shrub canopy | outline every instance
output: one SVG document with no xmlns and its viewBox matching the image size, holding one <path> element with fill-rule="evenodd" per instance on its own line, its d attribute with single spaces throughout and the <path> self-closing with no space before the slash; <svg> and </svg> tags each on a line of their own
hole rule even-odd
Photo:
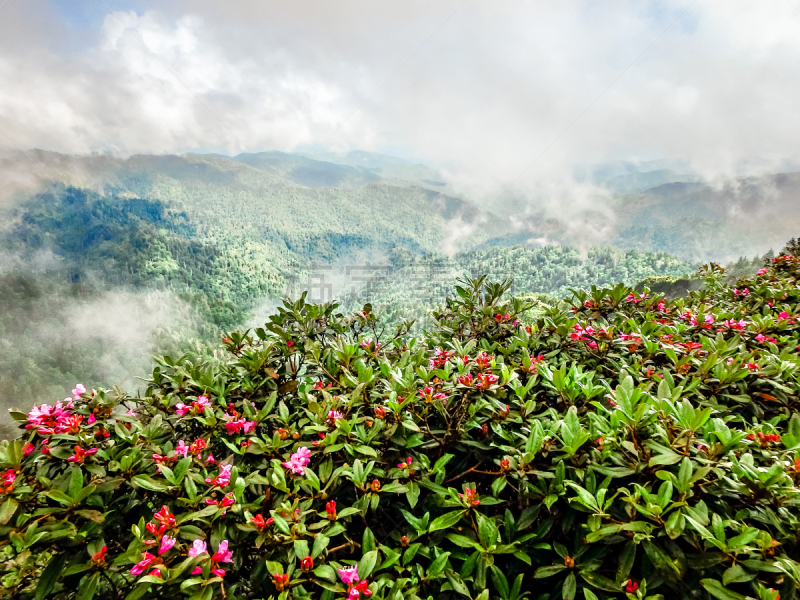
<svg viewBox="0 0 800 600">
<path fill-rule="evenodd" d="M 287 301 L 262 329 L 233 333 L 223 341 L 227 359 L 206 363 L 188 356 L 159 358 L 143 398 L 132 398 L 116 390 L 73 390 L 73 398 L 14 414 L 26 431 L 20 439 L 1 446 L 0 550 L 3 597 L 24 599 L 159 598 L 402 599 L 713 598 L 795 599 L 800 579 L 800 490 L 800 418 L 798 414 L 799 259 L 785 254 L 751 278 L 724 286 L 718 266 L 705 268 L 706 287 L 674 302 L 622 286 L 574 292 L 573 302 L 549 308 L 533 322 L 525 322 L 526 302 L 503 296 L 510 283 L 467 280 L 436 316 L 437 328 L 418 338 L 383 330 L 368 304 L 361 313 L 343 317 L 334 305 Z"/>
</svg>

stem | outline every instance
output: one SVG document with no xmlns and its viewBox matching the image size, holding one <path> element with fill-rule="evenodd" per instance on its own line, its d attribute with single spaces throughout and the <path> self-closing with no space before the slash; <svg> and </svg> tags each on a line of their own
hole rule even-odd
<svg viewBox="0 0 800 600">
<path fill-rule="evenodd" d="M 343 544 L 327 551 L 328 554 L 331 554 L 337 551 L 348 547 L 351 549 L 351 553 L 356 547 L 361 549 L 361 545 L 354 541 L 350 541 L 350 542 Z"/>
<path fill-rule="evenodd" d="M 481 461 L 474 466 L 458 475 L 446 481 L 445 483 L 449 483 L 456 480 L 469 473 L 474 471 L 480 466 L 483 461 L 482 459 Z"/>
</svg>

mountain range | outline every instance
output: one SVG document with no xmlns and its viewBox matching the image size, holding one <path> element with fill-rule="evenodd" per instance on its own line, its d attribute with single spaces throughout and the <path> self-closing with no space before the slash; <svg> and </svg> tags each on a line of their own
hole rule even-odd
<svg viewBox="0 0 800 600">
<path fill-rule="evenodd" d="M 188 347 L 206 359 L 214 358 L 210 342 L 229 329 L 261 323 L 275 307 L 276 297 L 308 291 L 322 299 L 340 298 L 346 311 L 370 301 L 390 325 L 400 316 L 415 316 L 422 327 L 459 277 L 488 273 L 494 280 L 513 278 L 515 293 L 563 296 L 571 289 L 618 282 L 660 281 L 692 274 L 699 262 L 740 260 L 737 269 L 756 269 L 763 254 L 779 247 L 800 230 L 799 173 L 784 173 L 712 184 L 678 164 L 607 165 L 576 177 L 576 183 L 597 191 L 598 201 L 583 204 L 527 201 L 517 210 L 462 193 L 439 171 L 419 163 L 362 151 L 339 155 L 266 152 L 233 156 L 203 155 L 70 156 L 41 150 L 0 158 L 0 404 L 26 406 L 39 398 L 51 398 L 77 383 L 137 387 L 136 376 L 149 370 L 152 354 Z M 602 235 L 583 236 L 585 229 Z"/>
</svg>

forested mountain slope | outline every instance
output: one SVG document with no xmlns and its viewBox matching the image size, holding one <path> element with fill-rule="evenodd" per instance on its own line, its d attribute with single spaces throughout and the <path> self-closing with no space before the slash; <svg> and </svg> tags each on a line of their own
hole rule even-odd
<svg viewBox="0 0 800 600">
<path fill-rule="evenodd" d="M 119 381 L 135 386 L 131 374 L 146 372 L 152 353 L 167 351 L 179 343 L 203 355 L 222 331 L 252 323 L 273 311 L 277 297 L 324 290 L 350 308 L 369 300 L 389 324 L 404 316 L 418 319 L 418 328 L 427 324 L 432 311 L 460 276 L 489 273 L 494 279 L 514 278 L 513 293 L 561 296 L 569 289 L 616 282 L 658 281 L 692 273 L 697 260 L 766 252 L 771 235 L 786 240 L 799 224 L 791 197 L 799 178 L 791 173 L 724 190 L 697 183 L 672 183 L 637 194 L 613 196 L 614 225 L 609 238 L 622 248 L 596 248 L 565 233 L 564 220 L 531 219 L 520 228 L 520 215 L 493 213 L 448 192 L 436 170 L 368 152 L 314 157 L 273 152 L 226 157 L 210 155 L 109 157 L 77 157 L 37 151 L 28 157 L 46 177 L 34 187 L 6 193 L 0 205 L 0 404 L 28 405 L 36 397 L 69 388 L 77 377 L 95 385 Z M 540 247 L 539 235 L 563 244 Z M 1 161 L 0 170 L 8 176 L 11 163 Z M 774 205 L 767 201 L 767 189 L 774 189 Z"/>
</svg>

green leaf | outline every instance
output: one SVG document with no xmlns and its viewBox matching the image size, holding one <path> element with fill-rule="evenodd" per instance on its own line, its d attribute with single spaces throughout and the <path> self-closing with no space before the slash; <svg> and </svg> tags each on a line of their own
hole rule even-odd
<svg viewBox="0 0 800 600">
<path fill-rule="evenodd" d="M 376 541 L 374 535 L 370 528 L 366 528 L 362 536 L 362 553 L 366 553 L 376 549 Z"/>
<path fill-rule="evenodd" d="M 446 535 L 449 540 L 458 546 L 465 548 L 477 549 L 478 550 L 482 549 L 480 544 L 469 538 L 465 536 L 457 534 L 450 533 Z"/>
<path fill-rule="evenodd" d="M 405 486 L 401 484 L 396 482 L 392 482 L 381 487 L 381 492 L 390 493 L 405 493 L 409 490 Z"/>
<path fill-rule="evenodd" d="M 317 534 L 314 541 L 311 554 L 312 558 L 317 558 L 323 551 L 327 547 L 330 542 L 330 538 L 322 534 Z"/>
<path fill-rule="evenodd" d="M 665 524 L 665 530 L 670 539 L 677 539 L 682 533 L 685 528 L 686 520 L 681 511 L 679 509 L 673 511 L 670 515 Z"/>
<path fill-rule="evenodd" d="M 295 555 L 298 559 L 302 559 L 309 556 L 309 550 L 308 541 L 304 540 L 294 540 L 294 547 Z"/>
<path fill-rule="evenodd" d="M 508 600 L 510 597 L 510 592 L 507 579 L 501 570 L 493 564 L 490 568 L 491 577 L 495 588 L 503 600 Z"/>
<path fill-rule="evenodd" d="M 750 581 L 755 578 L 756 574 L 745 570 L 742 566 L 737 564 L 727 569 L 723 574 L 723 584 L 726 586 L 732 583 L 741 583 Z"/>
<path fill-rule="evenodd" d="M 0 507 L 0 524 L 4 525 L 7 524 L 18 508 L 18 504 L 16 500 L 12 498 L 8 498 Z"/>
<path fill-rule="evenodd" d="M 502 476 L 495 479 L 492 484 L 491 488 L 493 496 L 497 497 L 507 485 L 507 480 L 505 476 Z"/>
<path fill-rule="evenodd" d="M 465 513 L 465 511 L 455 511 L 441 515 L 434 520 L 429 527 L 428 532 L 432 532 L 449 528 L 457 523 Z"/>
<path fill-rule="evenodd" d="M 269 561 L 265 561 L 265 564 L 269 573 L 272 575 L 281 575 L 284 573 L 284 569 L 283 564 L 277 561 L 271 561 L 267 560 Z"/>
<path fill-rule="evenodd" d="M 98 571 L 83 578 L 80 585 L 76 596 L 77 600 L 92 600 L 97 590 L 101 575 Z"/>
<path fill-rule="evenodd" d="M 54 489 L 47 492 L 46 496 L 66 506 L 72 505 L 73 501 L 72 497 L 68 495 L 64 492 L 58 489 Z"/>
<path fill-rule="evenodd" d="M 417 483 L 412 481 L 406 484 L 407 489 L 406 496 L 410 506 L 413 508 L 416 506 L 419 496 L 420 492 L 420 488 Z"/>
<path fill-rule="evenodd" d="M 468 589 L 461 578 L 456 572 L 451 569 L 445 569 L 445 575 L 453 590 L 457 593 L 470 598 L 471 596 Z"/>
<path fill-rule="evenodd" d="M 434 579 L 442 572 L 444 568 L 447 563 L 450 553 L 448 552 L 444 552 L 435 559 L 428 568 L 427 575 L 428 579 Z"/>
<path fill-rule="evenodd" d="M 634 521 L 629 523 L 609 525 L 602 527 L 597 530 L 592 532 L 586 536 L 587 542 L 592 543 L 596 542 L 606 537 L 625 531 L 643 532 L 646 533 L 652 529 L 652 525 L 644 521 Z"/>
<path fill-rule="evenodd" d="M 83 486 L 83 474 L 80 467 L 74 465 L 71 469 L 69 483 L 67 492 L 70 497 L 75 497 Z"/>
<path fill-rule="evenodd" d="M 563 600 L 574 600 L 577 588 L 577 584 L 574 572 L 570 572 L 565 580 L 563 584 L 562 591 L 562 596 Z"/>
<path fill-rule="evenodd" d="M 724 587 L 722 583 L 714 579 L 702 579 L 700 582 L 707 592 L 719 600 L 746 600 L 746 597 L 738 593 L 731 591 Z"/>
<path fill-rule="evenodd" d="M 43 600 L 53 589 L 62 571 L 67 558 L 67 554 L 58 554 L 52 558 L 40 576 L 36 589 L 35 596 L 35 600 Z"/>
<path fill-rule="evenodd" d="M 361 580 L 368 578 L 374 569 L 378 559 L 378 550 L 373 550 L 366 553 L 359 562 L 358 569 L 358 573 Z"/>
<path fill-rule="evenodd" d="M 143 583 L 138 585 L 126 596 L 125 600 L 137 600 L 145 595 L 151 587 L 147 583 Z"/>
<path fill-rule="evenodd" d="M 559 573 L 566 569 L 567 567 L 563 565 L 553 565 L 551 566 L 539 567 L 534 574 L 534 578 L 537 579 L 550 577 Z"/>
<path fill-rule="evenodd" d="M 100 512 L 96 510 L 82 509 L 75 511 L 75 513 L 85 518 L 93 521 L 97 523 L 104 523 L 104 515 Z"/>
<path fill-rule="evenodd" d="M 620 586 L 614 581 L 593 571 L 581 570 L 579 573 L 582 579 L 594 587 L 606 591 L 618 594 L 620 591 Z"/>
<path fill-rule="evenodd" d="M 291 531 L 286 520 L 282 517 L 275 511 L 270 511 L 271 516 L 273 517 L 276 528 L 282 533 L 286 535 L 291 535 Z"/>
<path fill-rule="evenodd" d="M 616 581 L 621 584 L 623 582 L 628 578 L 635 561 L 637 545 L 633 542 L 628 542 L 625 546 L 620 555 L 618 570 L 616 576 Z"/>
<path fill-rule="evenodd" d="M 331 566 L 327 565 L 322 565 L 316 568 L 315 568 L 313 572 L 316 576 L 329 581 L 334 582 L 337 580 L 336 572 Z"/>
<path fill-rule="evenodd" d="M 168 490 L 167 486 L 153 480 L 147 475 L 140 474 L 133 477 L 132 482 L 146 490 L 156 492 L 162 492 Z"/>
<path fill-rule="evenodd" d="M 664 574 L 668 576 L 674 576 L 679 573 L 678 569 L 669 557 L 660 546 L 649 540 L 644 540 L 643 546 L 648 557 L 656 568 L 660 570 Z"/>
<path fill-rule="evenodd" d="M 359 445 L 354 447 L 355 450 L 360 453 L 369 456 L 377 458 L 378 456 L 377 452 L 371 447 L 366 445 Z"/>
</svg>

